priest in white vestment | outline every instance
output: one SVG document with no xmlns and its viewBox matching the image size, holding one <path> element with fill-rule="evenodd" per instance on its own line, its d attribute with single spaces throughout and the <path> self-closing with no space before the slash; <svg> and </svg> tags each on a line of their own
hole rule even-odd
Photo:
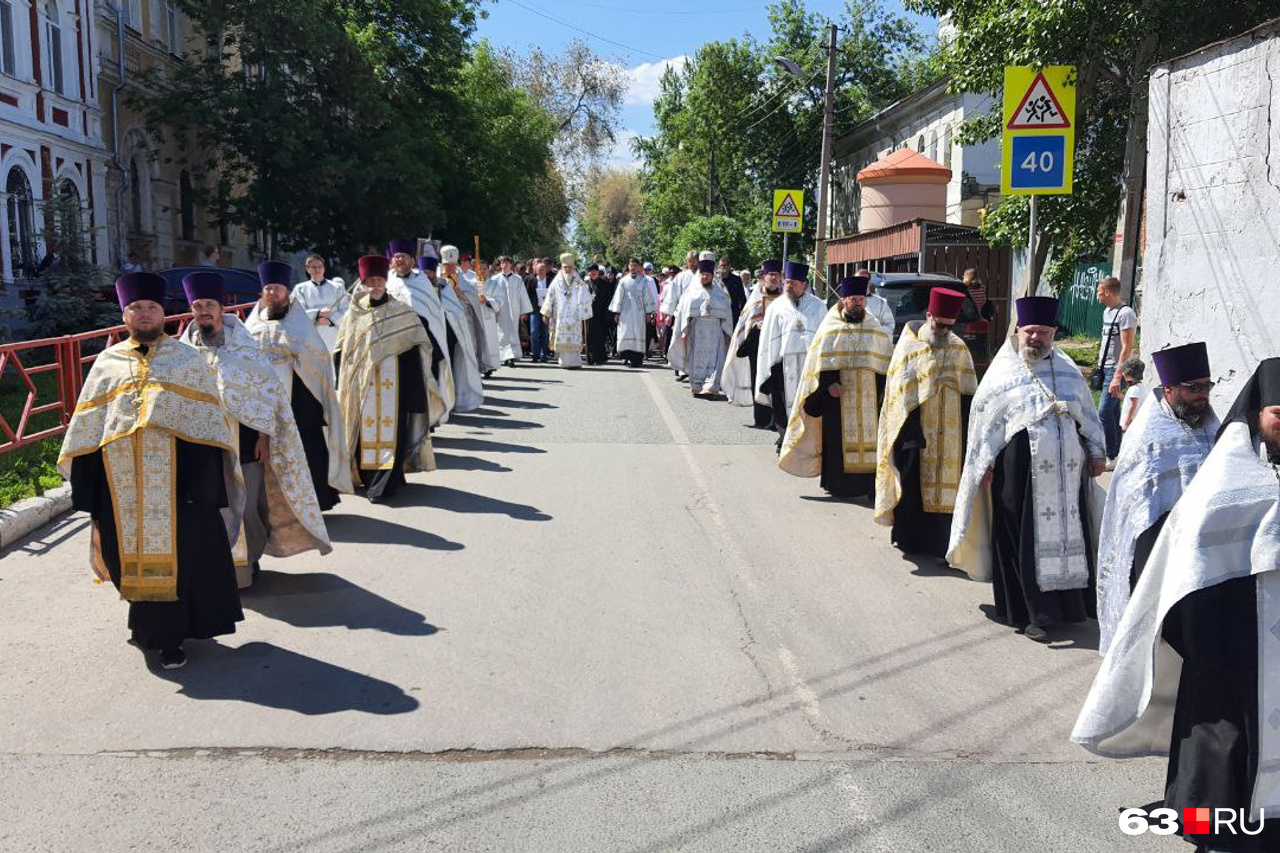
<svg viewBox="0 0 1280 853">
<path fill-rule="evenodd" d="M 450 244 L 441 247 L 441 266 L 440 275 L 449 283 L 467 311 L 469 326 L 475 348 L 478 368 L 483 377 L 487 377 L 500 366 L 497 314 L 496 306 L 489 303 L 473 276 L 469 278 L 458 267 L 456 262 L 459 257 L 459 250 Z"/>
<path fill-rule="evenodd" d="M 457 398 L 449 340 L 449 324 L 439 290 L 421 269 L 414 269 L 415 240 L 395 239 L 389 242 L 387 252 L 391 265 L 386 281 L 386 292 L 392 298 L 413 308 L 420 318 L 429 336 L 432 355 L 431 372 L 444 403 L 442 412 L 432 426 L 447 422 L 449 414 L 454 410 Z"/>
<path fill-rule="evenodd" d="M 1201 852 L 1268 853 L 1280 849 L 1280 629 L 1280 428 L 1280 358 L 1263 359 L 1224 419 L 1216 443 L 1170 513 L 1150 555 L 1077 720 L 1071 739 L 1097 755 L 1121 758 L 1169 755 L 1164 781 L 1152 772 L 1149 790 L 1163 792 L 1155 806 L 1173 810 L 1175 828 Z M 1209 812 L 1204 827 L 1186 821 L 1187 813 Z M 1231 817 L 1231 824 L 1217 824 L 1221 812 Z M 1136 793 L 1133 802 L 1144 803 L 1148 798 Z M 1250 825 L 1240 827 L 1240 811 Z"/>
<path fill-rule="evenodd" d="M 780 452 L 810 346 L 818 329 L 828 312 L 826 304 L 810 292 L 808 286 L 809 267 L 805 264 L 787 261 L 784 266 L 785 296 L 772 301 L 763 316 L 759 342 L 755 396 L 759 403 L 772 406 L 772 423 L 778 434 L 776 449 Z"/>
<path fill-rule="evenodd" d="M 345 427 L 336 392 L 332 346 L 325 343 L 312 317 L 293 301 L 289 287 L 294 277 L 290 266 L 285 262 L 268 261 L 258 267 L 263 297 L 245 317 L 244 326 L 270 362 L 281 382 L 290 405 L 307 458 L 308 466 L 321 511 L 329 511 L 340 501 L 339 495 L 353 493 L 350 469 L 343 462 L 342 444 L 345 438 Z"/>
<path fill-rule="evenodd" d="M 1206 344 L 1199 342 L 1157 351 L 1151 355 L 1161 383 L 1150 391 L 1125 433 L 1112 478 L 1102 521 L 1098 559 L 1097 583 L 1100 654 L 1106 654 L 1146 562 L 1168 516 L 1208 456 L 1220 426 L 1209 402 L 1213 386 Z"/>
<path fill-rule="evenodd" d="M 453 285 L 438 274 L 439 259 L 428 256 L 418 258 L 419 269 L 437 290 L 445 312 L 447 337 L 455 390 L 454 410 L 462 414 L 484 406 L 484 393 L 475 338 L 472 332 L 472 315 Z"/>
<path fill-rule="evenodd" d="M 343 284 L 325 278 L 326 267 L 323 258 L 315 254 L 307 256 L 305 263 L 308 279 L 295 285 L 292 289 L 292 298 L 295 305 L 302 309 L 311 320 L 328 349 L 332 351 L 337 335 L 337 330 L 350 304 L 350 298 Z"/>
<path fill-rule="evenodd" d="M 582 366 L 582 353 L 585 341 L 583 322 L 592 315 L 591 294 L 574 267 L 574 255 L 566 253 L 560 256 L 561 268 L 550 286 L 541 313 L 546 320 L 550 331 L 551 349 L 556 353 L 560 366 L 575 369 Z"/>
<path fill-rule="evenodd" d="M 769 259 L 762 262 L 757 281 L 750 291 L 738 319 L 730 344 L 722 379 L 722 386 L 731 406 L 753 406 L 753 428 L 772 429 L 772 408 L 756 400 L 755 388 L 758 372 L 757 360 L 759 352 L 760 335 L 764 317 L 770 303 L 783 293 L 781 276 L 783 265 L 781 259 Z"/>
<path fill-rule="evenodd" d="M 693 249 L 686 253 L 685 267 L 668 280 L 661 294 L 659 305 L 659 312 L 667 326 L 671 327 L 674 322 L 674 316 L 685 290 L 697 275 L 698 252 Z M 675 341 L 674 334 L 669 334 L 665 355 L 670 359 L 669 352 Z M 676 380 L 681 381 L 687 377 L 678 367 L 675 372 Z"/>
<path fill-rule="evenodd" d="M 965 459 L 953 515 L 947 562 L 978 580 L 992 582 L 997 618 L 1037 642 L 1050 642 L 1049 627 L 1083 620 L 1095 616 L 1094 567 L 1103 494 L 1094 481 L 1105 469 L 1105 449 L 1102 428 L 1092 394 L 1077 365 L 1053 345 L 1058 323 L 1058 301 L 1051 297 L 1024 297 L 1016 302 L 1017 333 L 996 355 L 977 389 L 971 407 Z"/>
<path fill-rule="evenodd" d="M 200 352 L 215 373 L 222 406 L 233 421 L 245 486 L 245 501 L 239 537 L 232 547 L 238 585 L 241 589 L 251 586 L 262 554 L 283 558 L 314 550 L 323 555 L 332 551 L 303 447 L 286 392 L 269 360 L 237 317 L 223 314 L 224 281 L 220 272 L 192 272 L 183 279 L 183 289 L 195 317 L 179 339 Z"/>
<path fill-rule="evenodd" d="M 633 257 L 629 260 L 628 273 L 619 281 L 608 310 L 614 314 L 617 327 L 617 353 L 630 367 L 640 367 L 643 363 L 647 348 L 648 320 L 657 310 L 656 287 L 652 279 L 645 274 L 638 258 Z"/>
<path fill-rule="evenodd" d="M 669 357 L 674 368 L 688 375 L 692 394 L 696 396 L 712 396 L 720 394 L 720 378 L 727 351 L 727 342 L 733 331 L 732 303 L 728 294 L 715 280 L 715 260 L 705 259 L 699 261 L 698 276 L 686 290 L 677 307 L 673 330 L 673 341 Z"/>
<path fill-rule="evenodd" d="M 499 260 L 500 270 L 489 278 L 486 287 L 486 297 L 496 305 L 499 330 L 499 356 L 502 364 L 514 367 L 515 361 L 524 357 L 520 336 L 520 321 L 533 310 L 523 279 L 515 272 L 512 257 L 502 256 Z"/>
</svg>

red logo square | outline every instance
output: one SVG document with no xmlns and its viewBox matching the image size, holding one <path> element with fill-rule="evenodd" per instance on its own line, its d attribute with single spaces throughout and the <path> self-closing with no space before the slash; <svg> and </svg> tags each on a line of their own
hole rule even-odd
<svg viewBox="0 0 1280 853">
<path fill-rule="evenodd" d="M 1212 833 L 1211 808 L 1183 808 L 1183 833 L 1190 835 L 1206 835 Z"/>
</svg>

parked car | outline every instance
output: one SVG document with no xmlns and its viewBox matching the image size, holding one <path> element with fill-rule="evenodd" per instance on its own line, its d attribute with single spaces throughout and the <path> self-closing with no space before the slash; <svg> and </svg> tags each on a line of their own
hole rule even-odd
<svg viewBox="0 0 1280 853">
<path fill-rule="evenodd" d="M 873 273 L 872 280 L 875 293 L 885 299 L 894 311 L 895 323 L 893 338 L 895 344 L 907 322 L 924 321 L 933 287 L 942 287 L 964 293 L 967 297 L 957 319 L 954 331 L 968 346 L 973 357 L 975 368 L 980 376 L 985 370 L 991 358 L 990 322 L 995 316 L 995 306 L 988 301 L 980 309 L 961 280 L 950 275 L 937 273 Z"/>
<path fill-rule="evenodd" d="M 225 286 L 224 305 L 235 305 L 257 301 L 261 294 L 262 289 L 257 272 L 233 268 L 201 266 L 183 266 L 160 270 L 156 273 L 166 280 L 166 313 L 172 314 L 188 312 L 189 308 L 182 286 L 182 279 L 187 275 L 194 272 L 217 272 L 223 275 Z"/>
</svg>

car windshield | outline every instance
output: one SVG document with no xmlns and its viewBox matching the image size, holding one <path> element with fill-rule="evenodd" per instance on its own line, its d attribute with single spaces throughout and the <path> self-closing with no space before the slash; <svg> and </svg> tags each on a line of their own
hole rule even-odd
<svg viewBox="0 0 1280 853">
<path fill-rule="evenodd" d="M 877 294 L 888 301 L 894 312 L 895 316 L 902 320 L 910 318 L 923 317 L 927 310 L 931 288 L 926 285 L 896 285 L 886 284 L 876 289 Z M 962 322 L 969 323 L 977 321 L 979 316 L 971 299 L 966 299 L 958 319 Z"/>
</svg>

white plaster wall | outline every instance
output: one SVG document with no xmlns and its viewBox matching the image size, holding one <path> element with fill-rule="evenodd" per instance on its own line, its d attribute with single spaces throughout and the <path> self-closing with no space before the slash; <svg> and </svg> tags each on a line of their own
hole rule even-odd
<svg viewBox="0 0 1280 853">
<path fill-rule="evenodd" d="M 1258 31 L 1157 68 L 1151 79 L 1148 178 L 1147 244 L 1144 259 L 1144 297 L 1141 322 L 1143 352 L 1203 339 L 1207 343 L 1215 380 L 1214 406 L 1222 414 L 1262 358 L 1280 355 L 1280 339 L 1275 322 L 1280 313 L 1280 121 L 1276 96 L 1280 70 L 1280 29 Z"/>
</svg>

